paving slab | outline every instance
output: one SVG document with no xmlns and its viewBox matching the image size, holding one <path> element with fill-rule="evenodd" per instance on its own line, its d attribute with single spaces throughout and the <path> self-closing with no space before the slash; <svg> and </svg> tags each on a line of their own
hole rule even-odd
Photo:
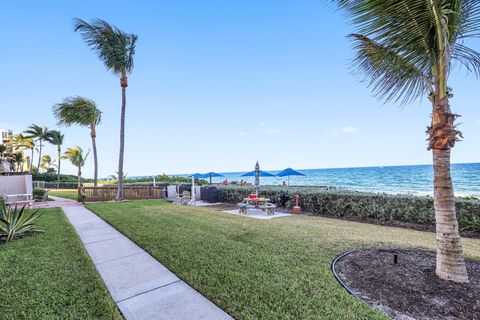
<svg viewBox="0 0 480 320">
<path fill-rule="evenodd" d="M 118 302 L 148 291 L 162 287 L 180 280 L 176 275 L 171 272 L 147 253 L 141 253 L 136 255 L 100 263 L 96 265 L 98 271 L 108 287 L 115 302 Z"/>
<path fill-rule="evenodd" d="M 95 225 L 95 222 L 91 222 L 87 223 L 79 224 L 77 231 L 81 239 L 84 244 L 92 244 L 96 242 L 99 242 L 107 240 L 111 240 L 124 237 L 122 234 L 105 223 L 105 225 L 101 224 L 99 225 Z"/>
<path fill-rule="evenodd" d="M 143 294 L 121 302 L 118 304 L 120 309 L 127 319 L 130 318 L 138 320 L 213 320 L 233 319 L 231 317 L 202 295 L 182 281 L 179 281 L 161 288 L 147 292 Z"/>
<path fill-rule="evenodd" d="M 247 214 L 240 214 L 238 209 L 234 210 L 230 210 L 222 211 L 229 214 L 252 218 L 263 220 L 267 220 L 284 217 L 288 217 L 292 215 L 291 214 L 280 212 L 274 211 L 276 212 L 272 215 L 267 215 L 263 210 L 259 209 L 249 209 Z"/>
<path fill-rule="evenodd" d="M 161 319 L 178 320 L 185 319 L 220 320 L 233 318 L 201 294 L 182 281 L 157 260 L 92 212 L 80 205 L 69 205 L 62 207 L 70 222 L 76 230 L 93 262 L 112 297 L 127 320 L 133 319 L 138 320 Z"/>
<path fill-rule="evenodd" d="M 85 247 L 91 258 L 94 264 L 130 256 L 144 252 L 141 248 L 125 237 L 120 237 L 122 238 L 118 238 L 85 244 Z"/>
</svg>

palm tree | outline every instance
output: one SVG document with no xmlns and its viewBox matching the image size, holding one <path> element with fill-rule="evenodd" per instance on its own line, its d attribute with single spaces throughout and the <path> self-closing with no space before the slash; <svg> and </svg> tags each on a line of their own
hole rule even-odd
<svg viewBox="0 0 480 320">
<path fill-rule="evenodd" d="M 58 190 L 60 184 L 61 164 L 61 146 L 63 145 L 64 137 L 64 133 L 63 135 L 60 131 L 54 130 L 52 130 L 50 136 L 48 140 L 49 143 L 55 146 L 57 146 L 57 188 Z"/>
<path fill-rule="evenodd" d="M 31 151 L 31 155 L 30 159 L 26 158 L 27 162 L 29 159 L 29 167 L 31 171 L 31 161 L 33 161 L 33 153 L 35 148 L 35 144 L 32 138 L 24 136 L 21 132 L 12 136 L 12 140 L 13 148 L 16 150 L 22 150 L 27 149 Z"/>
<path fill-rule="evenodd" d="M 92 146 L 94 161 L 94 186 L 97 186 L 98 172 L 98 164 L 96 142 L 96 127 L 101 121 L 101 116 L 102 112 L 98 109 L 94 101 L 89 99 L 77 96 L 78 97 L 69 97 L 65 99 L 60 103 L 54 105 L 53 112 L 58 121 L 58 125 L 70 126 L 75 124 L 89 128 L 92 142 Z"/>
<path fill-rule="evenodd" d="M 43 155 L 42 158 L 40 168 L 41 168 L 47 172 L 51 167 L 52 165 L 52 159 L 50 155 L 46 154 L 47 155 Z"/>
<path fill-rule="evenodd" d="M 25 137 L 35 139 L 39 144 L 39 150 L 38 163 L 37 170 L 40 168 L 42 152 L 43 142 L 47 140 L 48 140 L 49 136 L 50 136 L 50 132 L 47 127 L 41 127 L 37 125 L 33 124 L 24 132 L 28 135 Z M 33 164 L 33 152 L 32 154 L 32 158 L 31 160 Z M 32 169 L 32 163 L 29 168 Z"/>
<path fill-rule="evenodd" d="M 22 151 L 17 151 L 13 153 L 12 152 L 11 159 L 12 166 L 15 166 L 14 170 L 11 170 L 17 172 L 21 172 L 23 168 L 22 169 L 23 165 L 24 161 L 25 161 L 24 156 Z"/>
<path fill-rule="evenodd" d="M 76 168 L 77 166 L 77 189 L 80 190 L 81 184 L 81 176 L 82 172 L 81 170 L 85 163 L 88 156 L 89 152 L 88 153 L 84 155 L 82 148 L 78 146 L 75 146 L 75 147 L 67 149 L 62 157 L 62 159 L 68 159 Z"/>
<path fill-rule="evenodd" d="M 480 0 L 381 0 L 332 0 L 341 8 L 346 10 L 352 22 L 358 29 L 358 33 L 350 35 L 356 51 L 355 66 L 364 73 L 377 96 L 385 101 L 399 101 L 404 104 L 427 94 L 433 107 L 432 122 L 427 131 L 428 137 L 428 148 L 433 154 L 434 184 L 434 201 L 437 237 L 437 255 L 436 274 L 440 278 L 457 282 L 468 282 L 455 208 L 455 202 L 450 169 L 450 153 L 455 144 L 462 136 L 453 122 L 458 116 L 451 111 L 448 99 L 452 97 L 451 90 L 447 85 L 448 75 L 453 67 L 459 65 L 470 71 L 480 75 L 480 53 L 466 46 L 464 39 L 480 36 Z"/>
<path fill-rule="evenodd" d="M 2 144 L 0 146 L 0 160 L 3 160 L 4 154 L 5 154 L 7 150 L 7 146 Z"/>
<path fill-rule="evenodd" d="M 119 162 L 118 169 L 119 174 L 118 189 L 116 199 L 118 201 L 123 200 L 123 176 L 125 121 L 126 97 L 126 88 L 128 85 L 127 74 L 131 73 L 134 65 L 133 60 L 137 38 L 137 35 L 126 33 L 117 28 L 112 26 L 103 20 L 97 19 L 90 24 L 80 19 L 74 19 L 74 30 L 80 32 L 84 40 L 91 49 L 94 50 L 105 65 L 107 69 L 111 71 L 116 75 L 120 77 L 120 83 L 122 91 L 120 134 Z"/>
<path fill-rule="evenodd" d="M 4 160 L 4 157 L 7 150 L 7 146 L 2 144 L 0 144 L 0 172 L 3 172 L 4 168 L 3 164 Z"/>
</svg>

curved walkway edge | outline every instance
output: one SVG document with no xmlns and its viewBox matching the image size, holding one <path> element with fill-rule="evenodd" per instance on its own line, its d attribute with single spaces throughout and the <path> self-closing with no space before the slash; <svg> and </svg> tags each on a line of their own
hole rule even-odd
<svg viewBox="0 0 480 320">
<path fill-rule="evenodd" d="M 127 320 L 133 319 L 137 320 L 158 319 L 178 320 L 187 319 L 192 320 L 199 319 L 210 320 L 234 319 L 201 294 L 180 279 L 153 257 L 99 217 L 89 210 L 79 205 L 64 205 L 62 209 L 75 229 L 112 297 Z"/>
</svg>

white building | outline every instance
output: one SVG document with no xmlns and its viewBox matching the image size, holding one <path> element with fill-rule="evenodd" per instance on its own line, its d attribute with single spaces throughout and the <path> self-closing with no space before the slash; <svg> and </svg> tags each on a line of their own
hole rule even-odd
<svg viewBox="0 0 480 320">
<path fill-rule="evenodd" d="M 8 142 L 9 139 L 13 134 L 12 130 L 2 129 L 0 129 L 0 145 L 2 145 L 6 146 Z M 3 161 L 2 156 L 4 155 L 0 155 L 0 172 L 6 172 L 10 171 L 10 165 L 7 161 Z"/>
<path fill-rule="evenodd" d="M 0 145 L 6 145 L 9 139 L 13 134 L 12 130 L 2 129 L 0 129 Z"/>
</svg>

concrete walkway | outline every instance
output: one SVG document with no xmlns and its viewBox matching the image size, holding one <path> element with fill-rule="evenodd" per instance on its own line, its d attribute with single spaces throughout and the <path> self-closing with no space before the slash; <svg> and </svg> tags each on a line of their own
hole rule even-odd
<svg viewBox="0 0 480 320">
<path fill-rule="evenodd" d="M 146 252 L 92 212 L 80 205 L 65 205 L 63 209 L 71 223 L 76 230 L 111 295 L 126 319 L 163 319 L 174 320 L 187 319 L 191 320 L 200 319 L 208 320 L 225 319 L 233 318 L 179 278 Z"/>
</svg>

